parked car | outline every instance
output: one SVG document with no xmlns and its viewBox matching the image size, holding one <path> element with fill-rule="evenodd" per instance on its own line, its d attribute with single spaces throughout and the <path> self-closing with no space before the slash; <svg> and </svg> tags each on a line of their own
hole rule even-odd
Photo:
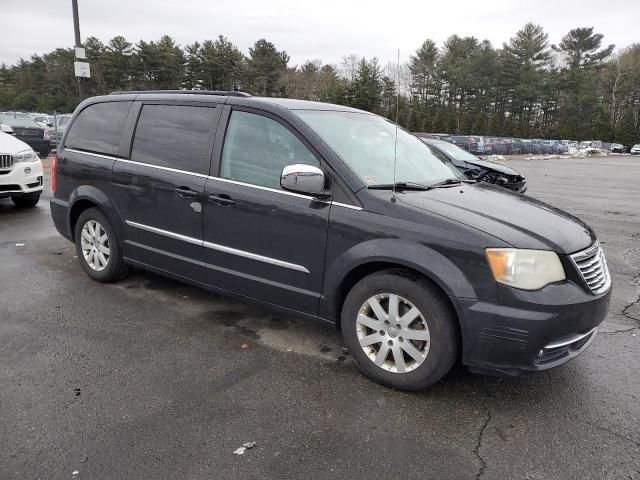
<svg viewBox="0 0 640 480">
<path fill-rule="evenodd" d="M 437 140 L 423 138 L 422 141 L 429 146 L 433 153 L 444 161 L 452 164 L 468 178 L 473 180 L 495 184 L 523 194 L 527 188 L 525 178 L 513 169 L 500 163 L 481 159 L 455 145 L 445 142 Z"/>
<path fill-rule="evenodd" d="M 490 155 L 494 154 L 493 149 L 493 145 L 488 137 L 482 137 L 482 138 L 484 145 L 484 155 Z"/>
<path fill-rule="evenodd" d="M 510 146 L 505 139 L 496 137 L 489 137 L 489 141 L 492 149 L 492 154 L 497 155 L 505 155 L 510 154 Z"/>
<path fill-rule="evenodd" d="M 48 130 L 41 127 L 30 118 L 17 117 L 12 114 L 0 114 L 0 123 L 10 126 L 12 128 L 14 136 L 27 144 L 41 156 L 46 157 L 51 150 L 51 144 Z"/>
<path fill-rule="evenodd" d="M 52 148 L 57 148 L 57 146 L 72 115 L 68 115 L 56 115 L 53 128 L 49 130 Z"/>
<path fill-rule="evenodd" d="M 465 136 L 455 135 L 451 137 L 452 143 L 469 152 L 477 154 L 480 154 L 484 152 L 484 143 L 480 137 L 476 136 Z"/>
<path fill-rule="evenodd" d="M 635 144 L 630 150 L 630 152 L 632 155 L 636 155 L 640 154 L 640 144 Z"/>
<path fill-rule="evenodd" d="M 609 273 L 595 233 L 579 219 L 536 200 L 486 183 L 468 181 L 459 171 L 438 159 L 421 140 L 377 115 L 347 107 L 294 99 L 254 98 L 238 92 L 169 93 L 153 92 L 109 95 L 86 100 L 79 105 L 66 130 L 53 165 L 51 213 L 58 232 L 75 243 L 80 265 L 91 278 L 104 283 L 122 278 L 133 265 L 216 291 L 253 300 L 297 315 L 335 323 L 341 330 L 346 346 L 362 371 L 377 382 L 399 389 L 414 390 L 429 386 L 445 375 L 458 359 L 475 371 L 515 374 L 552 368 L 573 358 L 588 348 L 607 313 L 611 294 Z"/>
<path fill-rule="evenodd" d="M 43 128 L 48 128 L 53 127 L 53 116 L 37 113 L 39 114 L 32 114 L 31 116 L 32 120 L 42 127 Z"/>
<path fill-rule="evenodd" d="M 438 133 L 424 133 L 426 134 L 417 135 L 420 137 L 437 139 L 449 142 L 452 142 L 452 135 L 448 134 Z"/>
<path fill-rule="evenodd" d="M 34 207 L 38 203 L 43 187 L 43 171 L 41 161 L 31 147 L 22 141 L 7 133 L 0 132 L 0 198 L 10 197 L 15 205 L 22 208 Z"/>
<path fill-rule="evenodd" d="M 610 147 L 610 151 L 613 153 L 625 153 L 625 147 L 621 144 L 616 143 L 612 143 Z"/>
</svg>

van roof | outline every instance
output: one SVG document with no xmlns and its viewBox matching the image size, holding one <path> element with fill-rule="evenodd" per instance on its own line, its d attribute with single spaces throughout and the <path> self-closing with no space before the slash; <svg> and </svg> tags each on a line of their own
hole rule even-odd
<svg viewBox="0 0 640 480">
<path fill-rule="evenodd" d="M 346 106 L 316 101 L 285 98 L 262 97 L 252 96 L 244 92 L 230 91 L 188 90 L 151 90 L 147 91 L 122 91 L 114 92 L 109 96 L 123 96 L 129 99 L 133 98 L 137 99 L 148 96 L 158 97 L 161 99 L 182 96 L 193 99 L 198 95 L 198 101 L 221 101 L 224 97 L 224 103 L 228 103 L 246 105 L 265 103 L 274 104 L 289 110 L 306 110 L 350 112 L 355 113 L 370 114 L 372 113 Z"/>
</svg>

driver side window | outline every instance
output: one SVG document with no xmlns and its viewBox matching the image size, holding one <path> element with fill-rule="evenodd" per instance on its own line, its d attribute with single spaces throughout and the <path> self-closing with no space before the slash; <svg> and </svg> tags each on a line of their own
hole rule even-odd
<svg viewBox="0 0 640 480">
<path fill-rule="evenodd" d="M 259 186 L 280 189 L 280 178 L 282 170 L 285 166 L 293 164 L 304 164 L 319 166 L 319 161 L 296 136 L 281 124 L 265 116 L 241 111 L 233 111 L 231 116 L 226 134 L 221 162 L 220 177 Z"/>
</svg>

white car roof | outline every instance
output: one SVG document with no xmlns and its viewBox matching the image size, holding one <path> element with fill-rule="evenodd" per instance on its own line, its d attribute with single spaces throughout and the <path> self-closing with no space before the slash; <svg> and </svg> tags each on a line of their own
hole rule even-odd
<svg viewBox="0 0 640 480">
<path fill-rule="evenodd" d="M 23 152 L 28 150 L 32 150 L 30 146 L 20 140 L 9 134 L 0 131 L 0 153 L 14 155 L 20 152 Z"/>
</svg>

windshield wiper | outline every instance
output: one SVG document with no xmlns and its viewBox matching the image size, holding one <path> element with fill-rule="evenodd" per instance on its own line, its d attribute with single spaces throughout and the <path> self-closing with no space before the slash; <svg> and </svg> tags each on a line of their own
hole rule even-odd
<svg viewBox="0 0 640 480">
<path fill-rule="evenodd" d="M 449 179 L 442 180 L 444 181 L 434 183 L 429 185 L 429 188 L 438 188 L 443 187 L 460 185 L 462 183 L 478 183 L 474 180 L 466 179 L 457 179 L 449 178 Z"/>
<path fill-rule="evenodd" d="M 367 187 L 370 189 L 390 190 L 394 188 L 397 190 L 415 190 L 417 191 L 428 190 L 431 188 L 430 186 L 412 182 L 396 182 L 395 184 L 391 183 L 387 184 L 383 184 L 371 185 Z"/>
</svg>

